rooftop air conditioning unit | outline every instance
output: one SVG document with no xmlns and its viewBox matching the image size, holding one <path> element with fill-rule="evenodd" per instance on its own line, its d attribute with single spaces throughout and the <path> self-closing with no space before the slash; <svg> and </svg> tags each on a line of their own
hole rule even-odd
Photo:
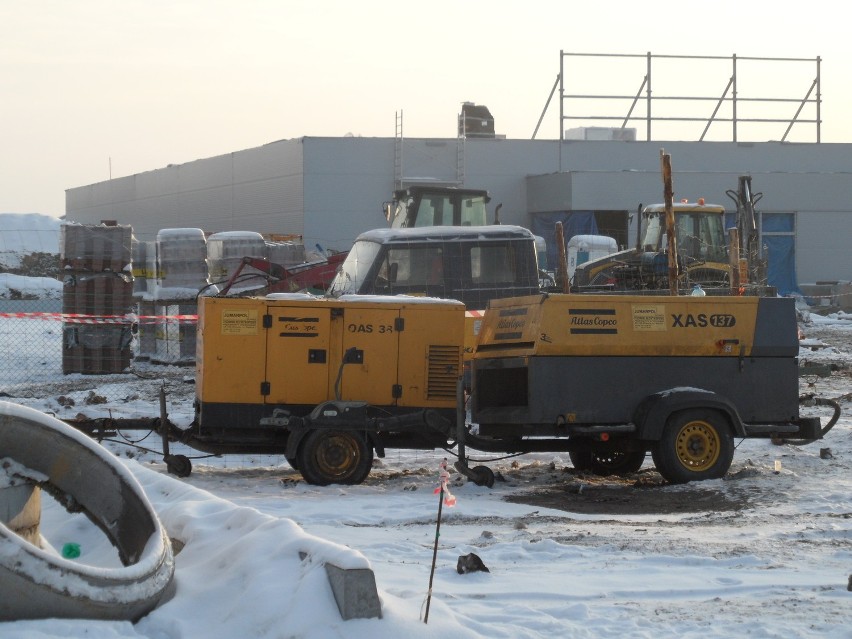
<svg viewBox="0 0 852 639">
<path fill-rule="evenodd" d="M 565 130 L 564 140 L 570 140 L 627 141 L 636 141 L 636 128 L 608 127 L 578 127 Z"/>
</svg>

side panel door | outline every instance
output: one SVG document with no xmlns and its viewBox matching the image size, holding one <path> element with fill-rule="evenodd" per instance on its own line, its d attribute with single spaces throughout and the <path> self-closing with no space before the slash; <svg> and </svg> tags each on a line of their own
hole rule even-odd
<svg viewBox="0 0 852 639">
<path fill-rule="evenodd" d="M 368 402 L 375 405 L 397 405 L 393 390 L 398 383 L 398 340 L 396 324 L 400 314 L 398 308 L 386 308 L 379 305 L 369 308 L 346 308 L 343 316 L 338 320 L 342 322 L 342 341 L 341 358 L 351 347 L 355 361 L 344 365 L 340 383 L 341 399 Z M 341 362 L 331 362 L 330 375 L 332 393 Z"/>
<path fill-rule="evenodd" d="M 269 305 L 267 309 L 270 324 L 267 335 L 266 380 L 269 384 L 269 392 L 265 399 L 266 404 L 314 405 L 328 399 L 329 365 L 335 366 L 330 353 L 331 310 L 327 307 L 295 306 L 281 306 Z"/>
</svg>

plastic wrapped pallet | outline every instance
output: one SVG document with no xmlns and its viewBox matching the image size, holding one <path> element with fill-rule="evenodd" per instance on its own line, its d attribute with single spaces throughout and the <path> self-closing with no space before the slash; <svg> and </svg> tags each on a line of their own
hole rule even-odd
<svg viewBox="0 0 852 639">
<path fill-rule="evenodd" d="M 197 314 L 197 304 L 174 304 L 155 305 L 157 315 L 163 319 L 156 324 L 155 352 L 151 355 L 151 361 L 159 364 L 192 365 L 195 361 L 197 331 L 195 322 L 189 321 L 183 318 Z"/>
<path fill-rule="evenodd" d="M 148 290 L 148 281 L 149 277 L 147 267 L 147 256 L 149 249 L 151 243 L 137 240 L 133 236 L 131 248 L 133 284 L 133 297 L 138 298 L 143 297 Z"/>
<path fill-rule="evenodd" d="M 204 233 L 201 229 L 191 228 L 160 229 L 156 238 L 158 263 L 156 298 L 160 299 L 177 300 L 189 300 L 194 299 L 199 290 L 208 284 L 207 246 Z"/>
<path fill-rule="evenodd" d="M 287 268 L 304 263 L 306 259 L 305 247 L 302 243 L 290 242 L 267 242 L 267 248 L 268 258 L 270 262 L 282 265 Z"/>
<path fill-rule="evenodd" d="M 247 231 L 230 231 L 212 234 L 207 240 L 207 255 L 210 281 L 214 283 L 224 283 L 234 274 L 241 264 L 244 257 L 253 257 L 268 258 L 266 242 L 261 234 Z M 261 273 L 250 266 L 246 266 L 231 288 L 233 292 L 252 290 L 266 285 L 266 279 Z"/>
</svg>

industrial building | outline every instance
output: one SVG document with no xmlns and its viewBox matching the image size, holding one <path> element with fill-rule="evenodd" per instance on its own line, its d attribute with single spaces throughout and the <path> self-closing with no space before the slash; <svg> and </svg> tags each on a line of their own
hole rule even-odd
<svg viewBox="0 0 852 639">
<path fill-rule="evenodd" d="M 816 103 L 816 142 L 785 141 L 745 142 L 738 138 L 736 114 L 731 141 L 664 141 L 652 139 L 649 79 L 646 141 L 636 140 L 635 129 L 624 127 L 567 128 L 572 118 L 560 109 L 560 139 L 507 139 L 495 133 L 494 119 L 486 108 L 464 103 L 455 138 L 404 138 L 399 113 L 395 137 L 306 137 L 291 139 L 66 190 L 66 220 L 88 224 L 109 220 L 131 225 L 138 240 L 153 240 L 160 228 L 195 227 L 207 232 L 240 231 L 301 236 L 307 249 L 347 250 L 360 232 L 387 225 L 381 206 L 397 188 L 417 184 L 455 185 L 488 190 L 500 222 L 524 226 L 551 241 L 554 222 L 563 221 L 568 235 L 590 233 L 613 236 L 621 246 L 634 244 L 638 206 L 663 201 L 660 165 L 661 148 L 672 157 L 675 199 L 703 200 L 736 210 L 725 191 L 736 190 L 740 175 L 751 175 L 753 190 L 764 194 L 757 205 L 761 240 L 780 292 L 795 290 L 797 284 L 852 279 L 852 260 L 847 244 L 852 235 L 852 144 L 822 143 L 819 139 L 819 96 L 817 60 L 816 100 L 806 97 L 801 104 Z M 564 105 L 568 96 L 561 88 L 560 101 Z M 722 96 L 719 105 L 733 99 Z"/>
<path fill-rule="evenodd" d="M 542 227 L 575 212 L 594 212 L 599 232 L 629 243 L 635 231 L 631 223 L 638 205 L 661 201 L 660 148 L 672 156 L 675 198 L 699 199 L 735 208 L 725 192 L 737 187 L 738 175 L 751 174 L 755 191 L 764 193 L 758 205 L 765 233 L 789 238 L 798 283 L 852 279 L 852 258 L 848 244 L 852 234 L 852 144 L 693 142 L 636 142 L 609 140 L 522 140 L 467 138 L 460 156 L 458 138 L 440 139 L 404 139 L 401 144 L 405 160 L 404 184 L 436 182 L 488 189 L 501 222 L 525 226 L 542 235 Z M 211 232 L 245 230 L 263 233 L 301 235 L 306 247 L 346 250 L 360 232 L 386 225 L 381 206 L 398 184 L 394 174 L 395 149 L 401 142 L 393 138 L 303 138 L 288 140 L 67 190 L 65 219 L 89 225 L 108 219 L 132 226 L 138 240 L 153 240 L 161 228 L 192 227 Z M 558 169 L 561 144 L 563 171 Z M 772 231 L 765 230 L 770 219 Z"/>
</svg>

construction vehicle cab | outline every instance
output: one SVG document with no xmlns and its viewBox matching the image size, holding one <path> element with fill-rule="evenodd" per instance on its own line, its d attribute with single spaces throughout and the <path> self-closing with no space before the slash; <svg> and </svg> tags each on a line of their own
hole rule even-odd
<svg viewBox="0 0 852 639">
<path fill-rule="evenodd" d="M 328 290 L 328 295 L 336 298 L 346 294 L 423 296 L 460 300 L 470 309 L 485 309 L 491 299 L 533 294 L 539 291 L 535 238 L 529 230 L 511 225 L 488 226 L 379 229 L 368 231 L 359 235 Z"/>
<path fill-rule="evenodd" d="M 487 191 L 482 190 L 435 186 L 411 186 L 407 188 L 394 191 L 393 200 L 384 204 L 384 211 L 391 228 L 402 228 L 440 226 L 483 226 L 488 224 L 486 204 L 491 201 Z"/>
<path fill-rule="evenodd" d="M 641 290 L 664 290 L 668 288 L 667 243 L 665 208 L 662 203 L 646 206 L 642 211 L 638 229 L 637 245 L 633 248 L 621 251 L 578 265 L 574 273 L 573 287 L 577 290 L 613 290 L 618 291 Z M 728 260 L 727 240 L 725 230 L 725 209 L 720 205 L 706 204 L 700 200 L 694 203 L 682 202 L 673 205 L 676 229 L 679 281 L 679 288 L 687 289 L 698 283 L 706 289 L 729 288 L 731 269 Z"/>
</svg>

